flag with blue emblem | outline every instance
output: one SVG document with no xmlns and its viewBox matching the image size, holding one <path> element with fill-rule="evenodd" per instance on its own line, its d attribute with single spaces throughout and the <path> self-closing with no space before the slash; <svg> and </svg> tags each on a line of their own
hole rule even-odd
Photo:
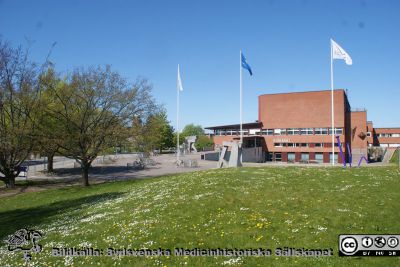
<svg viewBox="0 0 400 267">
<path fill-rule="evenodd" d="M 243 54 L 242 52 L 241 55 L 241 65 L 244 69 L 248 70 L 250 75 L 252 75 L 253 74 L 251 68 L 247 62 L 246 63 L 246 59 Z"/>
</svg>

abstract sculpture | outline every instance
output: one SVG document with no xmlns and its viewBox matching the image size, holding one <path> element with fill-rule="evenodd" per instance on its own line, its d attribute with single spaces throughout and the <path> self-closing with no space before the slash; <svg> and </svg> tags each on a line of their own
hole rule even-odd
<svg viewBox="0 0 400 267">
<path fill-rule="evenodd" d="M 195 141 L 196 143 L 197 137 L 195 136 L 188 136 L 186 137 L 185 138 L 185 153 L 186 153 L 190 154 L 192 151 L 197 152 L 197 150 L 195 146 Z"/>
<path fill-rule="evenodd" d="M 225 166 L 230 167 L 240 167 L 242 166 L 241 162 L 242 152 L 242 148 L 240 143 L 236 142 L 230 142 L 224 141 L 223 144 L 222 149 L 219 160 L 218 167 L 221 168 Z"/>
</svg>

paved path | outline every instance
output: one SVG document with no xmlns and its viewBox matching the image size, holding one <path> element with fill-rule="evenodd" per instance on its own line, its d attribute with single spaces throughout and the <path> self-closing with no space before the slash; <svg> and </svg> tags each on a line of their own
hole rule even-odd
<svg viewBox="0 0 400 267">
<path fill-rule="evenodd" d="M 157 163 L 155 166 L 149 166 L 142 170 L 127 170 L 127 162 L 131 163 L 138 158 L 138 154 L 125 154 L 116 156 L 112 155 L 104 157 L 99 157 L 93 163 L 89 173 L 89 181 L 91 184 L 102 183 L 111 180 L 118 180 L 141 179 L 179 173 L 211 169 L 217 167 L 217 162 L 213 161 L 205 161 L 200 159 L 200 154 L 185 155 L 180 158 L 183 160 L 193 159 L 197 160 L 199 166 L 191 168 L 187 167 L 177 167 L 175 163 L 177 158 L 172 154 L 165 154 L 151 158 Z M 52 188 L 58 188 L 81 184 L 81 171 L 74 160 L 56 156 L 54 164 L 55 174 L 50 174 L 43 172 L 45 165 L 42 159 L 29 161 L 28 181 L 33 182 L 28 185 L 24 185 L 18 186 L 14 189 L 0 188 L 0 197 L 5 197 L 19 194 L 27 192 L 39 191 Z"/>
<path fill-rule="evenodd" d="M 191 168 L 187 167 L 177 167 L 175 163 L 177 158 L 172 154 L 167 154 L 151 157 L 157 164 L 154 166 L 148 166 L 142 170 L 128 170 L 127 163 L 131 163 L 139 158 L 137 154 L 132 154 L 110 155 L 103 157 L 98 157 L 93 163 L 89 175 L 90 179 L 111 180 L 119 180 L 154 177 L 171 174 L 187 172 L 217 168 L 217 161 L 206 161 L 200 159 L 200 152 L 195 154 L 185 155 L 180 158 L 183 160 L 196 160 L 199 166 Z M 35 165 L 31 165 L 29 169 L 28 176 L 28 180 L 40 180 L 49 179 L 47 180 L 70 179 L 75 180 L 80 179 L 81 175 L 80 167 L 76 164 L 74 160 L 56 156 L 54 164 L 55 174 L 50 175 L 42 171 L 45 165 L 38 160 Z M 295 163 L 291 164 L 280 162 L 270 162 L 266 163 L 244 163 L 244 167 L 261 167 L 276 166 L 289 167 L 293 166 L 310 167 L 331 167 L 331 164 L 303 164 Z M 390 164 L 378 163 L 373 163 L 369 164 L 363 164 L 363 167 L 367 166 L 369 167 L 386 166 Z M 335 167 L 341 167 L 344 165 L 337 163 Z"/>
<path fill-rule="evenodd" d="M 100 157 L 93 162 L 92 167 L 89 173 L 89 179 L 120 180 L 138 178 L 145 178 L 165 175 L 186 172 L 211 169 L 217 167 L 217 162 L 213 161 L 205 161 L 200 159 L 200 153 L 185 155 L 180 158 L 183 160 L 196 160 L 199 166 L 197 167 L 177 167 L 175 163 L 177 158 L 172 154 L 164 154 L 150 158 L 156 162 L 156 166 L 146 166 L 146 168 L 142 170 L 128 170 L 127 163 L 131 163 L 138 158 L 137 154 L 132 154 L 110 155 L 104 158 Z M 81 174 L 79 166 L 74 165 L 74 160 L 59 157 L 54 164 L 55 174 L 50 175 L 43 172 L 44 164 L 38 164 L 30 167 L 28 174 L 28 180 L 59 179 L 79 179 Z"/>
</svg>

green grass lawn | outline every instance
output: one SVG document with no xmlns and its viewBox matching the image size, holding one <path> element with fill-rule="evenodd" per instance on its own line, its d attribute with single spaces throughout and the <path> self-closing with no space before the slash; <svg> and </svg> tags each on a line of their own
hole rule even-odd
<svg viewBox="0 0 400 267">
<path fill-rule="evenodd" d="M 42 253 L 32 253 L 31 266 L 90 266 L 94 265 L 111 266 L 215 266 L 236 265 L 259 266 L 400 266 L 400 258 L 346 258 L 338 257 L 338 235 L 351 233 L 368 234 L 400 233 L 400 172 L 395 167 L 342 169 L 342 168 L 265 167 L 259 168 L 221 169 L 189 173 L 144 180 L 100 184 L 85 188 L 78 186 L 60 189 L 54 189 L 0 198 L 0 234 L 1 240 L 23 227 L 38 230 L 45 235 L 40 242 L 43 247 Z M 332 248 L 335 256 L 314 258 L 292 257 L 241 257 L 237 258 L 223 257 L 160 256 L 144 257 L 53 257 L 50 250 L 54 247 L 92 247 L 106 250 L 110 247 L 120 249 L 161 248 L 174 250 L 174 248 L 266 248 L 273 249 L 285 246 L 299 248 Z M 0 261 L 2 266 L 24 265 L 21 252 L 8 252 L 3 241 L 0 251 Z"/>
<path fill-rule="evenodd" d="M 399 150 L 396 150 L 391 159 L 390 160 L 391 163 L 395 163 L 398 164 L 399 160 Z"/>
</svg>

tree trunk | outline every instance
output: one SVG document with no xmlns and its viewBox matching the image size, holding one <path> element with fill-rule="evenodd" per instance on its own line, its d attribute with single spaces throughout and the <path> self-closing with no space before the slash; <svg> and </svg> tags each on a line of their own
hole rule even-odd
<svg viewBox="0 0 400 267">
<path fill-rule="evenodd" d="M 49 173 L 53 173 L 54 171 L 53 165 L 54 159 L 54 154 L 50 154 L 49 156 L 48 154 L 47 161 L 47 170 Z"/>
<path fill-rule="evenodd" d="M 6 178 L 5 180 L 6 188 L 15 188 L 15 176 L 11 175 L 9 176 L 4 177 Z"/>
<path fill-rule="evenodd" d="M 82 163 L 82 167 L 81 165 L 82 171 L 82 181 L 84 186 L 89 186 L 89 182 L 88 178 L 90 165 L 87 163 Z"/>
</svg>

